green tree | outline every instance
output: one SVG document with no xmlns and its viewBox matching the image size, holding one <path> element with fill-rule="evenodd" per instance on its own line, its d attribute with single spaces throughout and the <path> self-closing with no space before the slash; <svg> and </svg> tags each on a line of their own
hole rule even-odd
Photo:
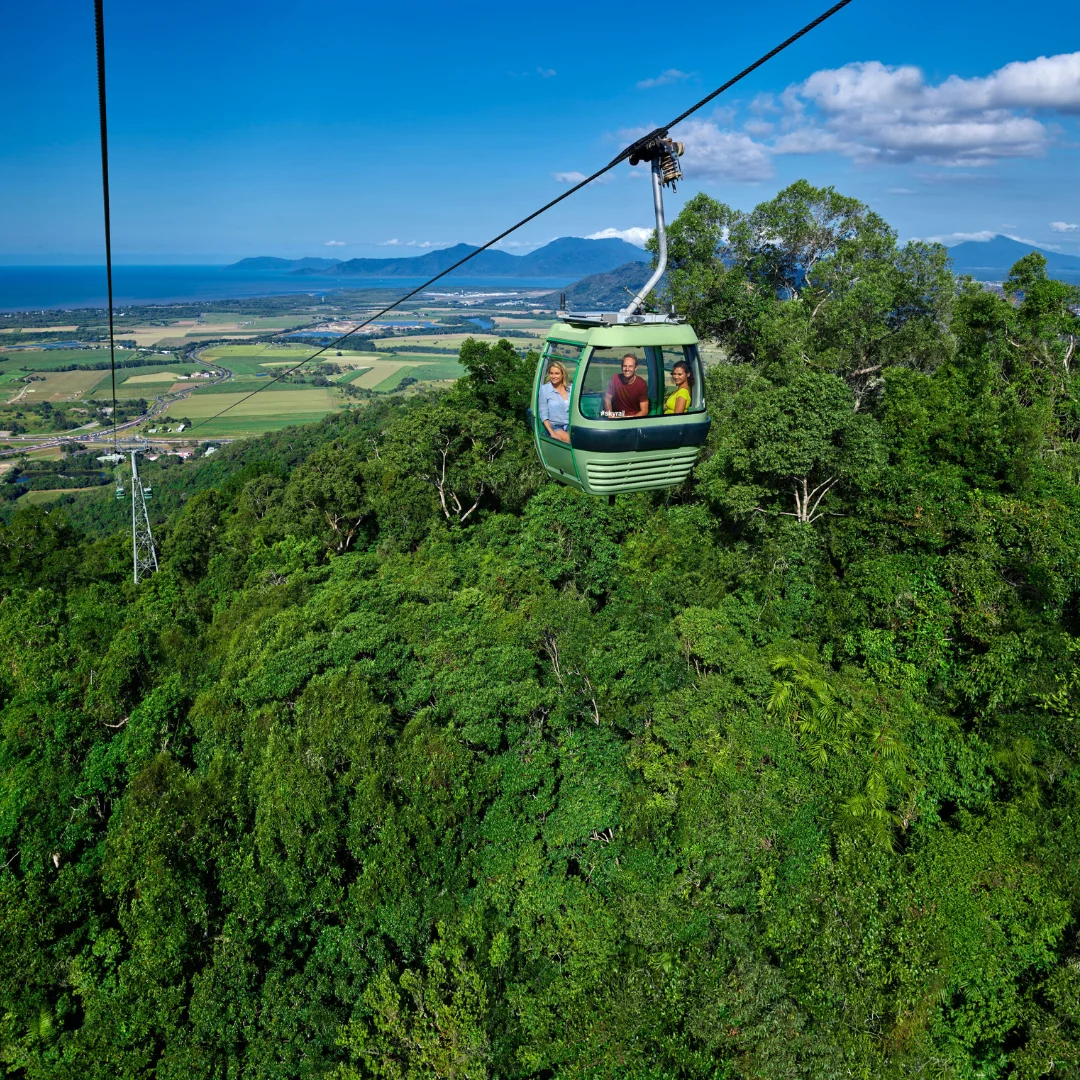
<svg viewBox="0 0 1080 1080">
<path fill-rule="evenodd" d="M 831 375 L 805 373 L 788 385 L 774 386 L 759 377 L 746 380 L 723 404 L 727 415 L 721 415 L 717 439 L 711 455 L 695 473 L 704 492 L 726 511 L 743 521 L 758 515 L 790 516 L 803 525 L 814 524 L 830 512 L 827 498 L 834 489 L 852 494 L 870 487 L 880 471 L 884 455 L 877 423 L 873 418 L 855 413 L 852 393 L 841 380 Z M 726 391 L 722 379 L 713 378 L 711 390 L 722 402 Z"/>
<path fill-rule="evenodd" d="M 326 552 L 340 555 L 351 548 L 359 536 L 366 518 L 371 511 L 365 496 L 364 459 L 358 446 L 338 442 L 317 450 L 291 476 L 283 492 L 279 519 L 275 523 L 281 532 L 319 536 Z M 250 490 L 250 504 L 254 514 L 265 513 L 264 507 L 272 498 L 277 486 L 268 481 L 255 481 L 255 487 Z"/>
<path fill-rule="evenodd" d="M 815 188 L 804 180 L 798 180 L 769 201 L 759 204 L 749 215 L 741 215 L 730 225 L 730 241 L 734 257 L 749 269 L 751 276 L 771 288 L 777 295 L 799 298 L 807 281 L 812 281 L 821 266 L 852 245 L 862 250 L 879 248 L 892 234 L 885 222 L 858 200 L 837 193 L 833 187 Z"/>
<path fill-rule="evenodd" d="M 1032 252 L 1014 264 L 1004 285 L 1005 294 L 1017 307 L 1013 333 L 1009 338 L 1009 344 L 1023 355 L 1028 364 L 1050 378 L 1050 385 L 1059 391 L 1066 391 L 1071 382 L 1080 332 L 1080 288 L 1051 278 L 1046 273 L 1046 258 L 1037 252 Z"/>
</svg>

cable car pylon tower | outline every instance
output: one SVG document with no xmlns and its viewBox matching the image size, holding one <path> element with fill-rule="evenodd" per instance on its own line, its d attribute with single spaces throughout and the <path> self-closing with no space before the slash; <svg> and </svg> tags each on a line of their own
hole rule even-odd
<svg viewBox="0 0 1080 1080">
<path fill-rule="evenodd" d="M 137 462 L 137 450 L 133 448 L 130 452 L 132 475 L 132 529 L 133 551 L 133 577 L 136 585 L 158 569 L 158 562 L 148 515 L 147 502 L 151 497 L 151 489 L 143 485 L 138 473 Z"/>
</svg>

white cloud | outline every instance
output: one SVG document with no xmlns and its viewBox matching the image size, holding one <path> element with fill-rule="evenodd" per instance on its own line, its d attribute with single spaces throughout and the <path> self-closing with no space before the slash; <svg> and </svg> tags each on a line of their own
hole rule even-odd
<svg viewBox="0 0 1080 1080">
<path fill-rule="evenodd" d="M 403 241 L 397 238 L 393 238 L 382 242 L 378 242 L 376 246 L 384 246 L 391 247 L 404 246 L 425 249 L 446 247 L 451 245 L 444 242 L 424 241 L 413 240 Z"/>
<path fill-rule="evenodd" d="M 1004 236 L 1018 243 L 1035 248 L 1058 250 L 1058 245 L 1049 244 L 1009 233 L 999 233 L 993 230 L 982 230 L 974 232 L 957 232 L 941 235 L 922 237 L 915 237 L 911 239 L 934 243 L 940 243 L 950 246 L 969 241 L 978 242 L 985 242 L 1000 236 Z"/>
<path fill-rule="evenodd" d="M 1052 250 L 1060 250 L 1060 245 L 1053 244 L 1019 236 L 1009 233 L 1005 234 L 1010 239 L 1028 246 Z"/>
<path fill-rule="evenodd" d="M 538 248 L 556 239 L 556 237 L 549 237 L 548 239 L 539 241 L 517 240 L 502 240 L 493 245 L 495 249 L 526 249 L 530 250 Z"/>
<path fill-rule="evenodd" d="M 342 247 L 346 246 L 345 242 L 336 240 L 329 240 L 324 242 L 324 246 L 331 247 Z"/>
<path fill-rule="evenodd" d="M 917 194 L 915 190 L 903 187 L 890 187 L 886 189 L 888 194 L 900 196 L 909 196 Z"/>
<path fill-rule="evenodd" d="M 738 129 L 732 112 L 718 112 L 709 119 L 693 119 L 680 124 L 675 133 L 687 146 L 682 165 L 689 180 L 724 179 L 751 183 L 771 179 L 776 155 L 838 154 L 863 164 L 919 162 L 939 167 L 940 172 L 919 176 L 931 184 L 993 182 L 993 175 L 970 170 L 1007 158 L 1042 158 L 1062 129 L 1045 121 L 1048 113 L 1080 113 L 1080 52 L 1010 63 L 987 76 L 964 79 L 954 75 L 933 85 L 916 66 L 890 67 L 878 61 L 859 62 L 816 72 L 803 82 L 789 86 L 781 95 L 760 94 L 749 104 L 750 118 Z M 628 142 L 653 129 L 649 127 L 620 131 L 616 137 Z M 576 183 L 585 178 L 578 172 L 553 174 L 562 183 Z M 913 189 L 890 188 L 892 194 L 914 195 Z M 666 73 L 638 86 L 659 85 Z M 643 176 L 644 170 L 632 170 L 630 175 Z"/>
<path fill-rule="evenodd" d="M 961 79 L 953 75 L 937 89 L 942 99 L 967 108 L 1025 108 L 1054 110 L 1067 113 L 1080 113 L 1080 52 L 1009 63 L 986 78 Z"/>
<path fill-rule="evenodd" d="M 586 175 L 578 171 L 567 171 L 563 172 L 556 172 L 551 175 L 557 182 L 571 185 L 577 184 L 586 179 Z"/>
<path fill-rule="evenodd" d="M 683 170 L 688 179 L 715 178 L 752 182 L 770 178 L 773 173 L 770 148 L 755 141 L 747 133 L 723 130 L 713 121 L 689 120 L 678 126 L 678 137 L 686 146 L 682 160 Z"/>
<path fill-rule="evenodd" d="M 639 81 L 635 86 L 639 89 L 649 89 L 687 80 L 692 76 L 688 73 L 673 68 L 666 70 L 656 77 Z"/>
<path fill-rule="evenodd" d="M 646 242 L 653 234 L 655 230 L 651 228 L 639 227 L 632 227 L 622 230 L 610 227 L 588 235 L 584 238 L 592 240 L 614 238 L 623 240 L 640 247 L 644 247 Z"/>
<path fill-rule="evenodd" d="M 1050 228 L 1056 232 L 1070 232 L 1080 230 L 1080 224 L 1072 223 L 1067 223 L 1063 221 L 1050 222 Z"/>
<path fill-rule="evenodd" d="M 988 76 L 968 79 L 952 76 L 936 86 L 928 83 L 921 69 L 913 66 L 889 67 L 877 61 L 852 63 L 836 69 L 818 71 L 782 95 L 788 109 L 787 132 L 775 140 L 775 152 L 797 154 L 835 152 L 862 162 L 906 162 L 915 160 L 946 166 L 981 166 L 1003 158 L 1039 157 L 1045 154 L 1052 132 L 1031 111 L 1080 113 L 1080 52 L 1011 63 Z"/>
<path fill-rule="evenodd" d="M 912 237 L 913 240 L 931 243 L 938 243 L 951 246 L 964 242 L 986 242 L 992 240 L 999 234 L 992 230 L 984 230 L 975 232 L 957 232 L 939 235 L 922 237 Z"/>
<path fill-rule="evenodd" d="M 537 74 L 546 79 L 557 75 L 557 71 L 553 69 L 546 69 L 542 67 L 537 67 Z"/>
</svg>

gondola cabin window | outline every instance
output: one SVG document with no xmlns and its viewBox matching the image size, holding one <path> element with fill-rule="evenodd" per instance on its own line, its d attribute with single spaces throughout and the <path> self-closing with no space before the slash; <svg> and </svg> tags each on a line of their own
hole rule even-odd
<svg viewBox="0 0 1080 1080">
<path fill-rule="evenodd" d="M 544 351 L 534 406 L 537 437 L 559 443 L 569 443 L 570 400 L 582 345 L 555 341 L 549 341 Z"/>
<path fill-rule="evenodd" d="M 644 347 L 630 347 L 610 348 L 593 348 L 584 374 L 579 407 L 582 415 L 589 419 L 622 420 L 648 416 L 652 410 L 652 389 L 654 381 L 651 377 L 647 351 Z"/>
<path fill-rule="evenodd" d="M 696 346 L 674 346 L 602 347 L 594 348 L 588 358 L 582 381 L 579 409 L 582 416 L 590 420 L 635 421 L 705 411 L 701 372 Z"/>
<path fill-rule="evenodd" d="M 697 348 L 692 345 L 662 346 L 656 350 L 661 359 L 664 383 L 660 412 L 664 415 L 699 413 L 705 410 L 702 373 Z"/>
<path fill-rule="evenodd" d="M 542 381 L 546 381 L 550 361 L 557 360 L 562 364 L 566 371 L 568 379 L 568 385 L 574 381 L 575 376 L 582 349 L 582 345 L 553 341 L 549 341 L 544 352 L 544 361 Z"/>
</svg>

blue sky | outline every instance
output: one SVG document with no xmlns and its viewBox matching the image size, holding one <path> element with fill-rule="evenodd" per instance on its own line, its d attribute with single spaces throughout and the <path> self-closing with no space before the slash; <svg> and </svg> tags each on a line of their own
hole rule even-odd
<svg viewBox="0 0 1080 1080">
<path fill-rule="evenodd" d="M 179 0 L 169 4 L 106 0 L 114 239 L 117 261 L 226 261 L 247 255 L 388 256 L 461 242 L 480 243 L 558 192 L 569 175 L 593 171 L 638 131 L 663 122 L 820 12 L 828 0 L 783 5 L 647 4 L 637 0 L 551 5 L 282 3 L 277 0 Z M 1080 21 L 1065 0 L 1026 5 L 966 1 L 856 2 L 684 126 L 686 178 L 668 212 L 697 190 L 746 209 L 801 176 L 866 200 L 907 238 L 1007 234 L 1080 255 Z M 8 8 L 0 94 L 0 262 L 99 262 L 102 249 L 92 3 L 56 1 Z M 507 250 L 523 251 L 559 236 L 643 229 L 651 222 L 647 184 L 625 164 L 604 184 L 585 190 L 520 232 Z"/>
</svg>

